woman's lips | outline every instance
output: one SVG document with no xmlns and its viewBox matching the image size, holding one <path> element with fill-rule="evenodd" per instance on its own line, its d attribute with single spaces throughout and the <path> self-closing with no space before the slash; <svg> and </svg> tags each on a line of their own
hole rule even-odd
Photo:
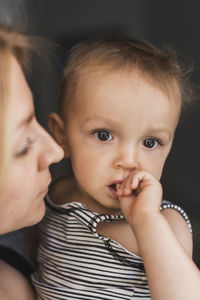
<svg viewBox="0 0 200 300">
<path fill-rule="evenodd" d="M 41 192 L 39 195 L 42 196 L 46 196 L 46 195 L 48 192 L 48 188 L 46 188 L 42 191 Z"/>
<path fill-rule="evenodd" d="M 46 187 L 42 190 L 41 191 L 38 195 L 40 198 L 42 196 L 44 198 L 48 192 L 48 186 L 50 185 L 51 181 L 50 179 L 49 181 L 46 185 Z"/>
</svg>

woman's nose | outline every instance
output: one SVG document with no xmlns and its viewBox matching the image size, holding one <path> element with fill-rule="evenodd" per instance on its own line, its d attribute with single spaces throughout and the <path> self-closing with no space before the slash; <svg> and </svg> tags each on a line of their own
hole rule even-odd
<svg viewBox="0 0 200 300">
<path fill-rule="evenodd" d="M 45 129 L 41 128 L 42 132 L 42 135 L 40 140 L 41 142 L 41 150 L 39 160 L 39 169 L 41 170 L 47 168 L 52 164 L 60 161 L 64 156 L 64 152 L 63 150 L 50 135 Z"/>
</svg>

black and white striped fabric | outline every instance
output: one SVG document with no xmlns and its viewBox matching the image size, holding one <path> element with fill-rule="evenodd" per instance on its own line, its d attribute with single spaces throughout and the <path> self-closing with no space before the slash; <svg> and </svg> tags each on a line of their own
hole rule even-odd
<svg viewBox="0 0 200 300">
<path fill-rule="evenodd" d="M 104 221 L 110 221 L 118 219 L 124 219 L 123 215 L 107 215 L 94 213 L 89 211 L 84 204 L 75 202 L 59 206 L 52 204 L 49 198 L 47 200 L 47 213 L 41 224 L 41 243 L 39 249 L 38 259 L 39 263 L 39 271 L 32 276 L 32 280 L 38 295 L 38 299 L 47 300 L 60 299 L 89 300 L 96 299 L 94 300 L 119 299 L 123 300 L 134 299 L 151 299 L 143 263 L 141 257 L 135 255 L 127 250 L 118 243 L 108 238 L 103 237 L 96 232 L 96 228 L 99 222 Z M 162 204 L 161 209 L 170 208 L 176 209 L 182 214 L 191 230 L 191 226 L 188 217 L 182 209 L 166 201 Z"/>
</svg>

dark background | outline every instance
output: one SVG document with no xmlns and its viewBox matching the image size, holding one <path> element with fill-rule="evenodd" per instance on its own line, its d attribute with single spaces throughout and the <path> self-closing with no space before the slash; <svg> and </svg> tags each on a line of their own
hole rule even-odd
<svg viewBox="0 0 200 300">
<path fill-rule="evenodd" d="M 59 81 L 66 55 L 65 51 L 77 42 L 88 37 L 108 34 L 129 37 L 135 37 L 148 40 L 159 46 L 163 44 L 172 44 L 181 58 L 191 60 L 194 67 L 192 80 L 198 87 L 200 83 L 200 2 L 193 0 L 162 1 L 158 0 L 153 1 L 149 0 L 31 0 L 0 0 L 0 21 L 13 25 L 23 31 L 34 35 L 51 39 L 61 44 L 64 50 L 60 50 L 53 54 L 43 46 L 42 50 L 43 56 L 34 60 L 33 71 L 29 77 L 30 84 L 34 94 L 36 111 L 39 120 L 47 129 L 47 118 L 49 113 L 57 110 L 57 102 Z M 200 138 L 199 134 L 200 124 L 200 107 L 199 103 L 200 95 L 199 91 L 196 105 L 186 113 L 176 132 L 176 138 L 172 150 L 165 167 L 162 179 L 165 198 L 179 205 L 186 210 L 192 222 L 194 234 L 194 260 L 200 268 L 200 224 L 199 220 L 200 200 L 200 172 Z M 66 162 L 52 171 L 61 174 L 65 170 L 69 171 Z M 46 56 L 50 57 L 51 64 L 44 62 Z"/>
</svg>

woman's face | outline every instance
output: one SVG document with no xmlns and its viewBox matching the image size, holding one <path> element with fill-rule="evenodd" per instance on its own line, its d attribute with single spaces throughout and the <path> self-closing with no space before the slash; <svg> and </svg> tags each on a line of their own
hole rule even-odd
<svg viewBox="0 0 200 300">
<path fill-rule="evenodd" d="M 0 233 L 4 233 L 37 223 L 43 217 L 45 210 L 45 205 L 43 200 L 47 192 L 51 180 L 51 176 L 49 170 L 49 165 L 62 159 L 64 153 L 51 137 L 39 124 L 35 118 L 32 94 L 27 84 L 21 68 L 15 59 L 12 56 L 11 61 L 10 88 L 11 106 L 11 134 L 10 132 L 12 156 L 9 169 L 7 174 L 6 183 L 3 193 L 0 197 Z"/>
</svg>

